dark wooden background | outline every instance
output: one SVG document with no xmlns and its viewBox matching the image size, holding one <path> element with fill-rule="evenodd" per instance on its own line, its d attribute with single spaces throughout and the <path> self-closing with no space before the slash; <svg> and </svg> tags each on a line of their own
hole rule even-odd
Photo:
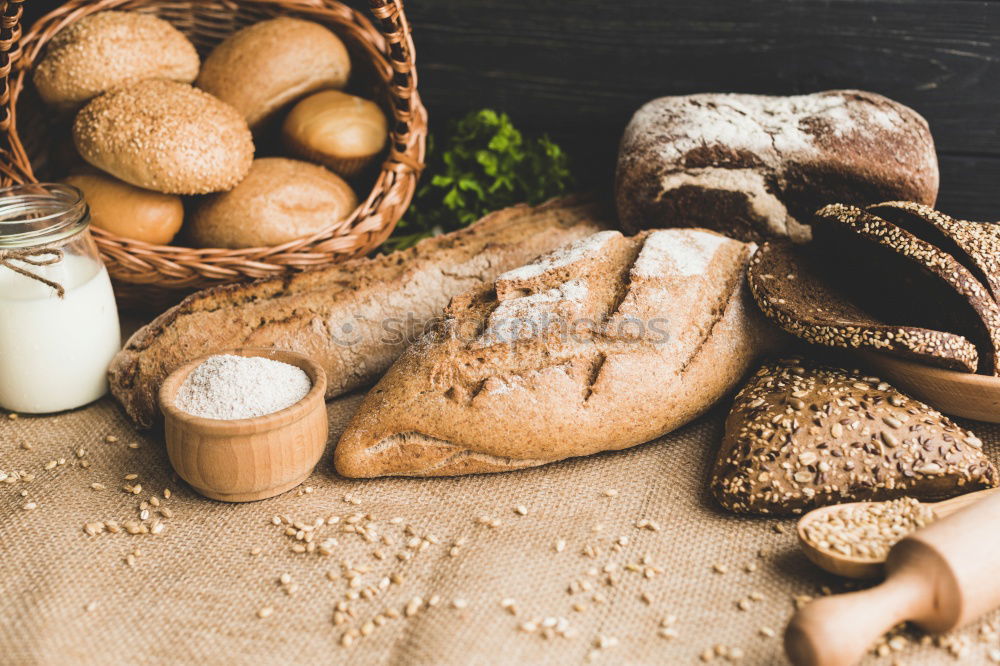
<svg viewBox="0 0 1000 666">
<path fill-rule="evenodd" d="M 522 129 L 548 131 L 570 151 L 586 184 L 609 188 L 619 134 L 633 111 L 644 102 L 659 95 L 714 91 L 784 94 L 853 87 L 876 91 L 914 107 L 929 120 L 939 150 L 942 179 L 939 207 L 952 214 L 979 219 L 1000 219 L 1000 0 L 410 0 L 405 7 L 415 30 L 421 91 L 434 125 L 473 108 L 488 106 L 509 112 Z M 29 0 L 29 18 L 59 4 L 50 0 Z"/>
</svg>

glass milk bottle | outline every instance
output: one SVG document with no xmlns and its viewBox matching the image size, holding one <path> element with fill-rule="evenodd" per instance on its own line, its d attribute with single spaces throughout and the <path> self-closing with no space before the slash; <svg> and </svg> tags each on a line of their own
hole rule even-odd
<svg viewBox="0 0 1000 666">
<path fill-rule="evenodd" d="M 21 413 L 47 413 L 75 408 L 95 400 L 107 392 L 106 371 L 111 360 L 120 347 L 120 328 L 110 280 L 89 231 L 89 212 L 80 190 L 65 184 L 27 184 L 0 189 L 0 408 Z"/>
</svg>

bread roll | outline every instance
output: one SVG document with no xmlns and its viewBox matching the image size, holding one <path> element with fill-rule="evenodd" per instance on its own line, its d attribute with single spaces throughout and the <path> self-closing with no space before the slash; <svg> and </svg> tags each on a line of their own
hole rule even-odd
<svg viewBox="0 0 1000 666">
<path fill-rule="evenodd" d="M 653 440 L 699 416 L 734 387 L 756 357 L 783 339 L 755 309 L 745 285 L 745 266 L 753 247 L 706 230 L 671 229 L 624 237 L 617 231 L 605 231 L 575 242 L 452 299 L 441 324 L 412 345 L 367 395 L 337 445 L 334 460 L 338 472 L 346 477 L 436 476 L 513 470 L 608 450 L 618 450 Z"/>
<path fill-rule="evenodd" d="M 150 14 L 118 11 L 105 11 L 90 15 L 71 23 L 56 34 L 48 44 L 43 58 L 35 69 L 33 81 L 44 102 L 63 108 L 76 108 L 98 94 L 129 83 L 148 78 L 164 78 L 186 83 L 194 82 L 199 70 L 199 57 L 190 41 L 169 23 Z"/>
<path fill-rule="evenodd" d="M 263 158 L 254 161 L 245 179 L 231 191 L 208 198 L 197 207 L 191 219 L 190 234 L 196 244 L 202 247 L 244 248 L 277 245 L 313 234 L 347 217 L 357 207 L 357 198 L 348 184 L 325 168 L 305 162 L 283 158 Z"/>
<path fill-rule="evenodd" d="M 234 33 L 216 47 L 206 59 L 195 85 L 237 108 L 255 132 L 264 125 L 276 111 L 304 95 L 325 88 L 344 88 L 350 72 L 350 59 L 344 43 L 328 29 L 317 23 L 293 18 L 281 17 L 257 23 Z"/>
<path fill-rule="evenodd" d="M 79 112 L 73 126 L 74 142 L 81 156 L 89 163 L 133 185 L 161 192 L 180 194 L 200 194 L 231 189 L 246 175 L 252 161 L 254 149 L 251 133 L 242 117 L 232 108 L 206 93 L 188 85 L 160 79 L 150 79 L 98 96 Z"/>
<path fill-rule="evenodd" d="M 139 188 L 103 174 L 88 174 L 69 175 L 64 182 L 76 187 L 82 191 L 90 211 L 91 225 L 122 237 L 159 245 L 169 244 L 181 227 L 184 215 L 183 205 L 180 197 Z"/>
<path fill-rule="evenodd" d="M 615 194 L 622 227 L 632 231 L 648 227 L 705 226 L 744 240 L 787 236 L 798 242 L 810 238 L 809 219 L 816 209 L 828 203 L 868 204 L 897 198 L 933 205 L 940 181 L 933 139 L 925 119 L 906 106 L 882 96 L 859 90 L 833 90 L 808 95 L 774 96 L 711 93 L 660 98 L 643 105 L 630 120 L 621 142 L 616 175 Z"/>
<path fill-rule="evenodd" d="M 283 142 L 290 153 L 304 159 L 322 164 L 344 177 L 354 176 L 368 166 L 385 145 L 388 133 L 386 116 L 374 102 L 334 90 L 327 90 L 310 95 L 297 103 L 286 117 L 282 129 Z"/>
</svg>

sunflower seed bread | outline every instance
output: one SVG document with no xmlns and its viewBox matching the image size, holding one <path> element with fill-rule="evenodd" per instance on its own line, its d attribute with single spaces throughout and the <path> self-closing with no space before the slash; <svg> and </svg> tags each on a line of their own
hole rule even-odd
<svg viewBox="0 0 1000 666">
<path fill-rule="evenodd" d="M 624 228 L 631 231 L 652 226 L 691 226 L 712 228 L 745 241 L 787 236 L 797 241 L 808 240 L 810 215 L 819 207 L 834 201 L 862 205 L 893 199 L 934 204 L 940 182 L 934 144 L 926 121 L 912 109 L 882 96 L 858 90 L 832 90 L 813 94 L 786 97 L 738 94 L 701 94 L 654 99 L 639 109 L 626 127 L 619 149 L 615 190 L 619 217 Z"/>
<path fill-rule="evenodd" d="M 989 290 L 994 300 L 1000 303 L 1000 223 L 970 221 L 953 218 L 928 206 L 908 201 L 895 201 L 869 206 L 866 211 L 887 220 L 899 227 L 948 253 L 955 258 Z"/>
<path fill-rule="evenodd" d="M 924 499 L 936 499 L 997 486 L 998 471 L 983 453 L 981 440 L 924 403 L 904 395 L 885 382 L 854 369 L 847 369 L 793 357 L 765 363 L 738 393 L 726 422 L 723 441 L 712 473 L 711 490 L 721 505 L 732 512 L 774 515 L 798 514 L 821 505 L 855 501 L 885 500 L 906 495 Z"/>
<path fill-rule="evenodd" d="M 956 257 L 885 219 L 856 207 L 833 203 L 815 213 L 815 241 L 801 248 L 779 243 L 765 244 L 749 268 L 751 289 L 758 304 L 768 317 L 790 332 L 810 342 L 832 346 L 875 349 L 951 369 L 997 375 L 1000 371 L 1000 310 L 989 291 Z"/>
<path fill-rule="evenodd" d="M 307 354 L 323 366 L 327 375 L 327 399 L 372 384 L 428 322 L 440 316 L 450 297 L 556 247 L 606 228 L 610 217 L 602 206 L 585 197 L 564 197 L 535 207 L 519 205 L 491 214 L 466 229 L 428 239 L 407 250 L 348 261 L 330 267 L 251 282 L 214 287 L 193 294 L 136 332 L 113 360 L 109 372 L 111 391 L 137 426 L 150 427 L 158 417 L 156 397 L 159 386 L 171 371 L 194 358 L 239 347 L 278 347 Z"/>
<path fill-rule="evenodd" d="M 750 301 L 745 284 L 745 267 L 753 246 L 705 230 L 673 229 L 645 232 L 631 238 L 609 230 L 575 242 L 453 299 L 440 326 L 413 344 L 365 398 L 340 440 L 335 453 L 336 470 L 346 477 L 407 476 L 440 476 L 513 470 L 603 451 L 621 449 L 650 441 L 694 419 L 732 389 L 757 356 L 776 345 L 782 334 L 768 325 Z"/>
</svg>

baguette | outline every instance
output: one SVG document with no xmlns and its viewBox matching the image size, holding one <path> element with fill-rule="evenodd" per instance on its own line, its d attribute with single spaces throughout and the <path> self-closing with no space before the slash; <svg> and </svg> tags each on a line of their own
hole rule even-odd
<svg viewBox="0 0 1000 666">
<path fill-rule="evenodd" d="M 439 476 L 514 470 L 601 451 L 622 449 L 652 440 L 696 418 L 734 387 L 756 358 L 784 339 L 756 310 L 746 289 L 745 270 L 753 245 L 698 229 L 669 229 L 625 237 L 615 231 L 604 231 L 569 245 L 451 300 L 443 325 L 411 346 L 368 394 L 340 439 L 335 454 L 336 471 L 346 477 Z"/>
<path fill-rule="evenodd" d="M 369 385 L 380 376 L 427 323 L 440 314 L 452 296 L 554 248 L 607 227 L 610 216 L 588 197 L 574 196 L 550 201 L 536 207 L 520 205 L 492 213 L 468 228 L 422 241 L 415 247 L 390 254 L 357 259 L 326 268 L 246 283 L 214 287 L 195 293 L 136 332 L 112 362 L 109 371 L 111 392 L 138 426 L 149 427 L 157 420 L 156 396 L 160 384 L 172 370 L 197 357 L 245 346 L 277 347 L 307 354 L 325 368 L 328 382 L 327 399 Z"/>
</svg>

